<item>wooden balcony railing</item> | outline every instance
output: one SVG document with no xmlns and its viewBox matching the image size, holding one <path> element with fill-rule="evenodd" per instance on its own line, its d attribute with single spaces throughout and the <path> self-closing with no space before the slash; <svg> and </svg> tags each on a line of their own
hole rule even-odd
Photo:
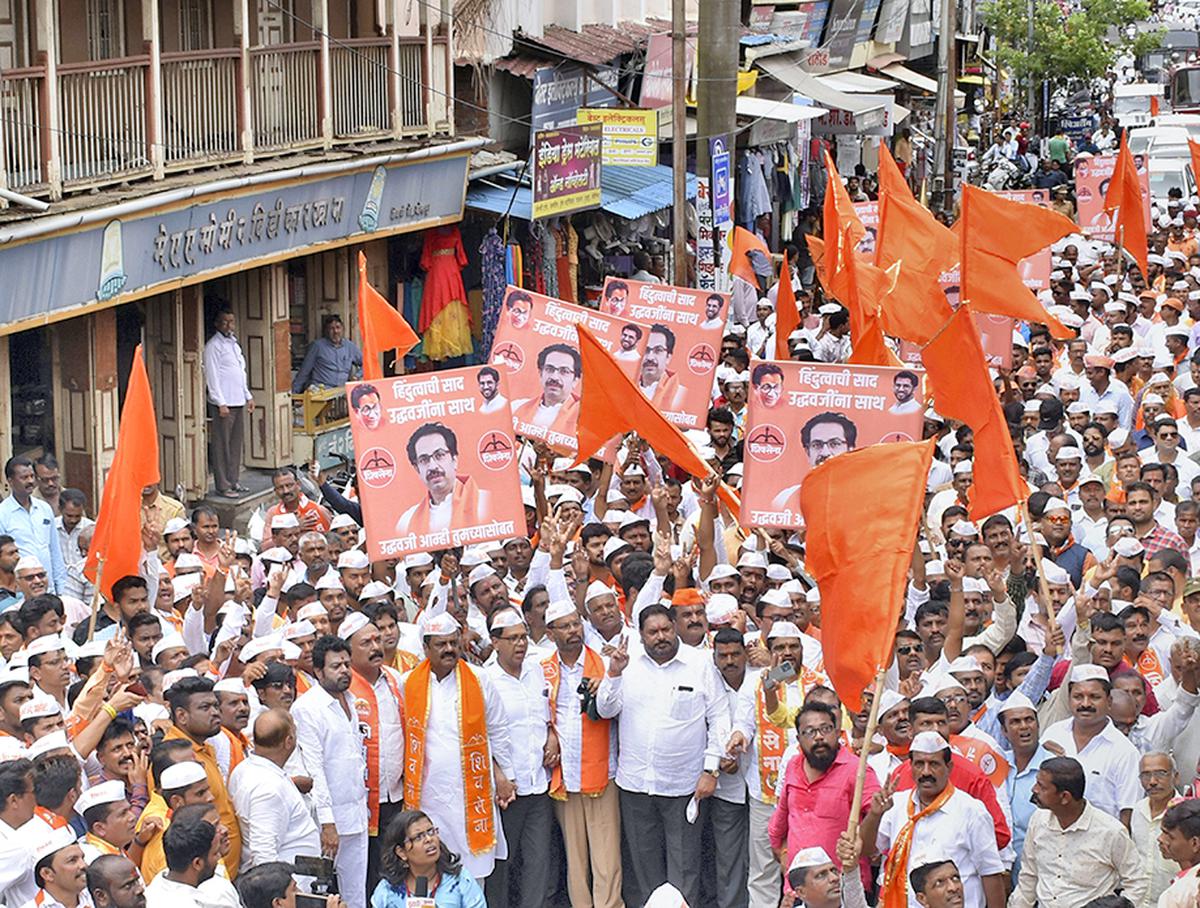
<svg viewBox="0 0 1200 908">
<path fill-rule="evenodd" d="M 160 179 L 169 171 L 213 166 L 337 144 L 427 135 L 449 132 L 448 94 L 452 91 L 448 41 L 421 37 L 394 40 L 390 38 L 330 39 L 327 65 L 322 64 L 322 44 L 317 42 L 185 52 L 58 65 L 48 87 L 45 67 L 0 71 L 0 187 L 51 198 L 82 189 L 139 179 Z"/>
</svg>

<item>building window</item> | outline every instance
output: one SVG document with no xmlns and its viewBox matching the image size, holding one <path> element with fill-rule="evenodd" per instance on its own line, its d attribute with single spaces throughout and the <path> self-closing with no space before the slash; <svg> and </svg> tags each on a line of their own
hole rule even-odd
<svg viewBox="0 0 1200 908">
<path fill-rule="evenodd" d="M 213 47 L 211 0 L 180 0 L 180 48 L 184 51 L 207 49 Z"/>
<path fill-rule="evenodd" d="M 124 29 L 123 6 L 120 0 L 87 0 L 89 55 L 92 60 L 112 59 L 124 56 Z"/>
</svg>

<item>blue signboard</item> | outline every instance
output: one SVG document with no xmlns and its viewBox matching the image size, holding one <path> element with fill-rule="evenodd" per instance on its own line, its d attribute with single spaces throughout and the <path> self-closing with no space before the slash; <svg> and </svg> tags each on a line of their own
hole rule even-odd
<svg viewBox="0 0 1200 908">
<path fill-rule="evenodd" d="M 530 132 L 531 138 L 537 131 L 575 125 L 579 107 L 596 108 L 611 108 L 617 105 L 618 97 L 602 86 L 617 87 L 620 70 L 611 65 L 594 67 L 595 77 L 604 85 L 599 85 L 585 74 L 584 67 L 574 64 L 559 66 L 546 66 L 534 72 Z"/>
<path fill-rule="evenodd" d="M 727 150 L 725 136 L 710 139 L 710 155 L 712 171 L 712 193 L 714 216 L 714 222 L 717 226 L 725 227 L 732 223 L 730 200 L 730 154 Z"/>
</svg>

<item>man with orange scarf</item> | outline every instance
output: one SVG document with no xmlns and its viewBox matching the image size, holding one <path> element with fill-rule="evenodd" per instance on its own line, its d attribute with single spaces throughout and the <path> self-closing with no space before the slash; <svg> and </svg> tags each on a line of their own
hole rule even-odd
<svg viewBox="0 0 1200 908">
<path fill-rule="evenodd" d="M 404 807 L 424 811 L 438 828 L 443 847 L 461 856 L 464 868 L 479 881 L 492 873 L 496 860 L 507 858 L 508 850 L 499 821 L 499 812 L 516 798 L 510 739 L 502 701 L 489 676 L 460 659 L 462 627 L 449 613 L 442 612 L 425 621 L 421 630 L 426 659 L 404 677 Z"/>
<path fill-rule="evenodd" d="M 917 786 L 894 803 L 895 782 L 891 779 L 873 798 L 860 830 L 865 851 L 871 847 L 886 855 L 880 905 L 884 908 L 922 908 L 909 881 L 911 857 L 936 852 L 955 863 L 962 881 L 965 905 L 1002 908 L 1005 904 L 1004 866 L 999 856 L 991 818 L 981 803 L 955 788 L 950 781 L 952 753 L 949 743 L 937 732 L 927 731 L 917 734 L 910 746 L 909 759 Z"/>
<path fill-rule="evenodd" d="M 367 889 L 373 892 L 379 878 L 381 834 L 403 807 L 403 722 L 399 672 L 385 665 L 380 630 L 363 612 L 350 612 L 338 627 L 338 636 L 350 644 L 352 674 L 350 688 L 358 724 L 363 733 L 367 760 L 368 818 L 368 844 Z"/>
</svg>

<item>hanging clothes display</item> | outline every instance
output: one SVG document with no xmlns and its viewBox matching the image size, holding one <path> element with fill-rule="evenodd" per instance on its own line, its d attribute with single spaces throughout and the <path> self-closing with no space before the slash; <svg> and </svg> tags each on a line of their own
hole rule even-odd
<svg viewBox="0 0 1200 908">
<path fill-rule="evenodd" d="M 493 226 L 485 236 L 480 246 L 483 301 L 482 309 L 483 313 L 482 321 L 481 352 L 484 359 L 488 357 L 502 307 L 506 284 L 506 249 L 497 231 Z"/>
<path fill-rule="evenodd" d="M 422 333 L 425 355 L 432 360 L 443 360 L 472 353 L 473 345 L 470 333 L 470 319 L 466 293 L 460 271 L 468 263 L 458 226 L 444 226 L 426 230 L 424 237 L 424 244 L 420 264 L 426 275 L 419 329 Z"/>
<path fill-rule="evenodd" d="M 764 214 L 770 214 L 772 210 L 771 192 L 768 177 L 769 166 L 763 154 L 755 150 L 742 152 L 738 159 L 735 187 L 737 211 L 737 223 L 752 231 L 758 218 Z"/>
</svg>

